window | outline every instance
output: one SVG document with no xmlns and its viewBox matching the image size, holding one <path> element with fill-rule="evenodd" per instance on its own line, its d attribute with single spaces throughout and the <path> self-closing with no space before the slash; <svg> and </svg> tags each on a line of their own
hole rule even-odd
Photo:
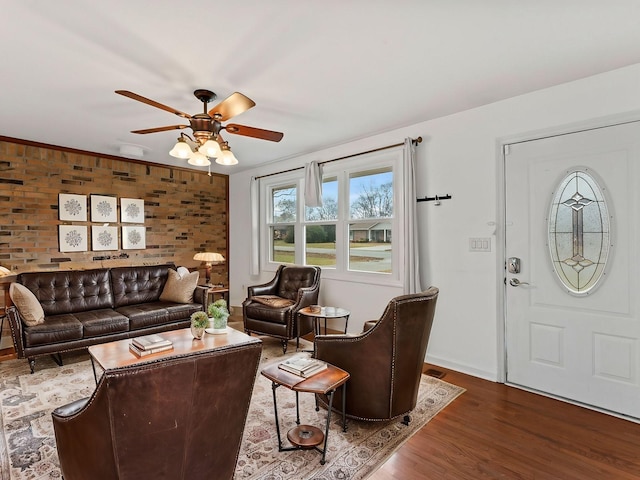
<svg viewBox="0 0 640 480">
<path fill-rule="evenodd" d="M 323 167 L 322 191 L 324 204 L 319 207 L 305 207 L 304 202 L 304 169 L 295 170 L 261 180 L 261 197 L 268 199 L 261 208 L 261 218 L 265 219 L 263 232 L 268 232 L 261 237 L 262 269 L 274 270 L 282 263 L 321 266 L 325 278 L 341 278 L 373 283 L 400 284 L 402 276 L 402 244 L 394 241 L 403 227 L 402 176 L 402 153 L 398 150 L 327 163 Z"/>
<path fill-rule="evenodd" d="M 295 263 L 295 228 L 297 213 L 297 189 L 296 185 L 288 185 L 271 189 L 271 203 L 272 221 L 270 227 L 271 247 L 271 253 L 269 257 L 273 262 L 280 263 Z"/>
<path fill-rule="evenodd" d="M 356 271 L 386 273 L 392 273 L 391 254 L 392 250 L 393 188 L 393 173 L 390 167 L 382 169 L 351 174 L 349 178 L 349 211 L 350 215 L 349 230 L 349 269 Z"/>
</svg>

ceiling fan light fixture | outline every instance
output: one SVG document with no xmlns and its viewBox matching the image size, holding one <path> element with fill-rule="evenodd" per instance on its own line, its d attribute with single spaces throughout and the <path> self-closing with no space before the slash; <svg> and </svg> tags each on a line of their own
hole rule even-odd
<svg viewBox="0 0 640 480">
<path fill-rule="evenodd" d="M 217 141 L 209 139 L 202 145 L 198 149 L 199 152 L 207 156 L 207 157 L 214 158 L 219 156 L 221 152 L 220 146 Z"/>
<path fill-rule="evenodd" d="M 238 164 L 238 161 L 233 153 L 228 149 L 224 149 L 216 159 L 216 163 L 229 166 Z"/>
<path fill-rule="evenodd" d="M 193 152 L 190 157 L 188 161 L 189 165 L 200 166 L 207 166 L 211 165 L 211 161 L 203 154 L 199 152 Z"/>
<path fill-rule="evenodd" d="M 189 159 L 193 153 L 191 148 L 183 137 L 179 137 L 177 142 L 169 153 L 173 157 L 181 159 Z"/>
</svg>

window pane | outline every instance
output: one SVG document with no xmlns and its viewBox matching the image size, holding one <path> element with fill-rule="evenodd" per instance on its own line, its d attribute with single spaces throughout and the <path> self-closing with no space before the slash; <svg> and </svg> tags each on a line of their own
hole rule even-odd
<svg viewBox="0 0 640 480">
<path fill-rule="evenodd" d="M 349 270 L 355 271 L 385 273 L 392 273 L 392 244 L 391 231 L 392 225 L 390 221 L 384 221 L 380 222 L 365 222 L 353 223 L 349 225 Z"/>
<path fill-rule="evenodd" d="M 292 222 L 296 221 L 297 202 L 296 201 L 297 196 L 296 189 L 296 185 L 274 188 L 272 191 L 272 201 L 273 223 Z"/>
<path fill-rule="evenodd" d="M 306 233 L 306 245 L 305 264 L 324 267 L 336 267 L 336 229 L 335 225 L 307 225 L 305 229 Z"/>
<path fill-rule="evenodd" d="M 289 226 L 276 227 L 274 226 L 270 227 L 271 231 L 271 261 L 281 263 L 295 263 L 295 244 L 294 225 L 287 225 Z"/>
<path fill-rule="evenodd" d="M 355 219 L 378 218 L 387 218 L 393 216 L 393 174 L 390 168 L 389 169 L 370 171 L 350 175 L 349 181 L 350 207 L 350 218 Z"/>
<path fill-rule="evenodd" d="M 335 220 L 338 218 L 338 182 L 336 177 L 324 179 L 322 185 L 322 193 L 323 205 L 319 207 L 306 207 L 305 212 L 305 220 L 310 221 Z"/>
</svg>

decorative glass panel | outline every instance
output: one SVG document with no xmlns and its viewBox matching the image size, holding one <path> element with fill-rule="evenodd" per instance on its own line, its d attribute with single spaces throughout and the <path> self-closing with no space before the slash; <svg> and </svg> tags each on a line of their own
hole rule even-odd
<svg viewBox="0 0 640 480">
<path fill-rule="evenodd" d="M 553 268 L 560 281 L 572 294 L 587 295 L 599 282 L 603 277 L 611 245 L 610 217 L 603 190 L 588 171 L 588 169 L 571 171 L 560 183 L 553 197 L 548 222 L 548 241 Z"/>
</svg>

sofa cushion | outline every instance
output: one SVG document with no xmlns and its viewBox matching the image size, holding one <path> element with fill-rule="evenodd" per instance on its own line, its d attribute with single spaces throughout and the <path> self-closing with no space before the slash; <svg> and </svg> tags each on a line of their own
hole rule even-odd
<svg viewBox="0 0 640 480">
<path fill-rule="evenodd" d="M 129 319 L 123 315 L 111 309 L 101 309 L 92 311 L 75 313 L 74 315 L 82 325 L 83 329 L 83 338 L 97 337 L 116 333 L 127 332 L 129 329 Z"/>
<path fill-rule="evenodd" d="M 279 308 L 287 307 L 292 305 L 295 303 L 293 300 L 287 299 L 274 295 L 258 295 L 250 298 L 254 301 L 270 307 Z"/>
<path fill-rule="evenodd" d="M 171 322 L 182 320 L 189 321 L 190 323 L 190 317 L 192 313 L 203 310 L 201 304 L 189 303 L 183 304 L 163 302 L 163 308 L 167 309 L 168 315 L 168 320 Z"/>
<path fill-rule="evenodd" d="M 11 299 L 18 310 L 24 322 L 28 326 L 33 326 L 41 324 L 44 322 L 44 311 L 40 303 L 34 294 L 26 287 L 17 283 L 11 283 L 9 291 Z"/>
<path fill-rule="evenodd" d="M 163 325 L 170 322 L 169 313 L 167 309 L 163 307 L 160 302 L 153 302 L 149 303 L 146 303 L 121 307 L 115 310 L 119 313 L 129 318 L 129 328 L 131 331 L 153 326 Z"/>
<path fill-rule="evenodd" d="M 291 309 L 287 307 L 281 308 L 272 307 L 256 302 L 252 302 L 244 306 L 244 311 L 247 318 L 258 319 L 265 321 L 281 324 L 286 324 L 289 317 L 290 311 Z"/>
<path fill-rule="evenodd" d="M 197 271 L 182 276 L 176 271 L 169 269 L 166 283 L 159 298 L 160 301 L 172 302 L 185 304 L 193 302 L 193 293 L 197 285 L 199 278 L 199 272 Z"/>
<path fill-rule="evenodd" d="M 25 328 L 24 333 L 25 345 L 29 347 L 52 344 L 82 339 L 83 328 L 81 322 L 72 314 L 60 314 L 62 315 L 47 316 L 45 322 L 41 324 Z"/>
</svg>

